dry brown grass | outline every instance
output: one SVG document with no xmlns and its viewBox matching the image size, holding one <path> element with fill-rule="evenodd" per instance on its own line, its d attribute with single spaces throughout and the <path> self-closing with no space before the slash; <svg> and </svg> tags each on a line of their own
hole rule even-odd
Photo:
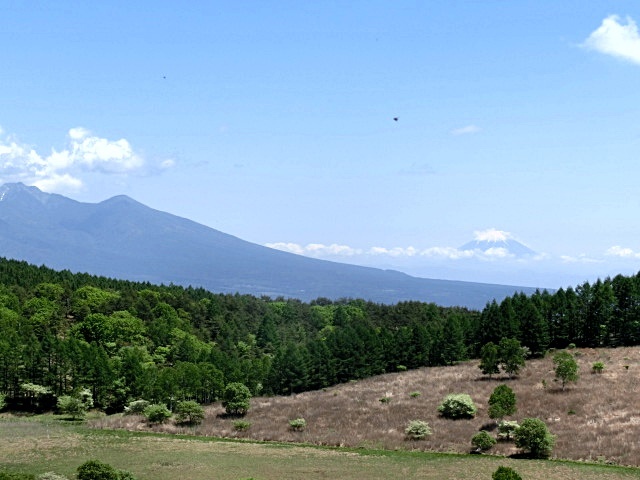
<svg viewBox="0 0 640 480">
<path fill-rule="evenodd" d="M 139 417 L 117 415 L 94 421 L 93 426 L 100 428 L 123 428 L 133 430 L 151 430 L 178 433 L 339 446 L 440 451 L 445 452 L 470 452 L 470 439 L 477 431 L 494 423 L 487 415 L 487 401 L 494 388 L 501 383 L 506 383 L 517 393 L 518 411 L 511 419 L 520 420 L 527 417 L 538 417 L 545 421 L 557 440 L 552 456 L 559 458 L 607 462 L 640 466 L 640 409 L 636 398 L 640 381 L 640 347 L 613 349 L 575 349 L 581 377 L 577 384 L 569 384 L 564 392 L 554 378 L 551 355 L 544 359 L 530 360 L 518 379 L 494 378 L 490 380 L 482 377 L 476 360 L 452 367 L 440 367 L 383 375 L 322 390 L 285 397 L 261 397 L 252 399 L 250 411 L 244 419 L 252 424 L 246 432 L 236 432 L 233 427 L 234 418 L 225 418 L 223 409 L 218 403 L 207 407 L 207 417 L 202 425 L 195 427 L 179 427 L 172 424 L 150 427 Z M 447 420 L 438 415 L 437 408 L 444 396 L 450 393 L 469 393 L 480 410 L 473 420 Z M 410 420 L 426 420 L 434 433 L 424 441 L 407 441 L 403 431 Z M 490 451 L 495 454 L 508 455 L 518 452 L 512 442 L 500 442 Z M 301 432 L 291 431 L 288 421 L 301 417 L 307 420 L 307 428 Z M 591 374 L 591 365 L 597 361 L 605 362 L 603 374 Z M 384 397 L 391 399 L 386 404 L 379 401 Z M 420 392 L 420 396 L 412 397 L 410 392 Z"/>
</svg>

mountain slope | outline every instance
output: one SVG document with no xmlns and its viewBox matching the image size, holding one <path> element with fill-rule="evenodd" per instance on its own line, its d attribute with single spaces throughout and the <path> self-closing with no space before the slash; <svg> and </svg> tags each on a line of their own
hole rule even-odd
<svg viewBox="0 0 640 480">
<path fill-rule="evenodd" d="M 500 299 L 517 291 L 532 292 L 531 288 L 417 278 L 398 272 L 343 264 L 308 258 L 260 246 L 183 218 L 150 208 L 125 196 L 117 196 L 96 204 L 83 203 L 20 184 L 6 184 L 0 187 L 0 255 L 50 267 L 132 280 L 198 286 L 217 292 L 293 297 L 306 301 L 320 297 L 335 299 L 344 297 L 359 298 L 385 303 L 412 300 L 434 302 L 445 306 L 458 305 L 481 309 L 492 298 Z"/>
</svg>

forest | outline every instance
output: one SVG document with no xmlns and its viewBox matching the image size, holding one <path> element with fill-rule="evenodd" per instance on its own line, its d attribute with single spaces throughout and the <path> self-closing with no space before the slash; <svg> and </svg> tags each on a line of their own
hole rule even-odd
<svg viewBox="0 0 640 480">
<path fill-rule="evenodd" d="M 122 411 L 128 403 L 139 398 L 170 405 L 182 399 L 208 403 L 218 400 L 227 384 L 238 381 L 248 387 L 253 395 L 279 395 L 307 391 L 378 374 L 428 366 L 448 365 L 478 356 L 482 346 L 506 338 L 517 338 L 532 356 L 542 356 L 549 348 L 563 348 L 570 344 L 587 347 L 610 347 L 640 344 L 640 276 L 618 276 L 552 292 L 538 291 L 531 297 L 517 292 L 500 302 L 490 302 L 481 312 L 414 301 L 387 305 L 356 299 L 332 300 L 320 298 L 306 304 L 299 300 L 213 293 L 200 288 L 132 282 L 55 270 L 0 258 L 0 390 L 10 408 L 36 411 L 54 408 L 56 397 L 89 389 L 96 407 L 112 412 Z"/>
</svg>

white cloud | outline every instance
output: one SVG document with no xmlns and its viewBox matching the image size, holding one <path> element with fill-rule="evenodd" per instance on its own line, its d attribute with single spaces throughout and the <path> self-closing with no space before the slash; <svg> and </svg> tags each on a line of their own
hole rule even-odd
<svg viewBox="0 0 640 480">
<path fill-rule="evenodd" d="M 505 242 L 508 240 L 513 238 L 512 234 L 509 232 L 498 230 L 494 228 L 490 228 L 486 230 L 474 231 L 474 240 L 478 241 L 497 242 Z"/>
<path fill-rule="evenodd" d="M 625 258 L 640 258 L 640 252 L 636 252 L 629 248 L 624 248 L 620 246 L 614 246 L 610 248 L 605 252 L 605 256 L 611 256 Z"/>
<path fill-rule="evenodd" d="M 362 254 L 362 251 L 348 246 L 335 244 L 327 245 L 317 243 L 313 243 L 303 246 L 295 243 L 281 242 L 277 242 L 273 243 L 268 243 L 264 246 L 271 248 L 291 253 L 313 257 L 340 256 L 352 256 Z"/>
<path fill-rule="evenodd" d="M 456 248 L 450 247 L 431 247 L 421 251 L 420 255 L 423 257 L 440 258 L 455 260 L 461 259 L 470 258 L 477 256 L 477 253 L 472 250 L 461 250 Z"/>
<path fill-rule="evenodd" d="M 451 130 L 451 134 L 456 136 L 463 135 L 479 133 L 481 130 L 481 128 L 475 125 L 474 126 L 473 124 L 462 127 Z"/>
<path fill-rule="evenodd" d="M 0 181 L 5 182 L 20 181 L 51 192 L 77 190 L 84 186 L 82 178 L 86 173 L 95 172 L 105 174 L 125 174 L 142 171 L 146 161 L 134 150 L 127 139 L 111 140 L 93 135 L 90 131 L 82 127 L 75 127 L 68 131 L 67 145 L 60 151 L 52 149 L 50 154 L 44 155 L 30 147 L 17 141 L 14 137 L 5 135 L 0 129 Z M 173 160 L 166 160 L 160 163 L 160 169 L 173 167 Z"/>
<path fill-rule="evenodd" d="M 387 257 L 395 259 L 419 259 L 450 260 L 475 259 L 486 261 L 515 258 L 506 248 L 500 248 L 496 247 L 485 250 L 462 250 L 451 247 L 432 247 L 424 249 L 418 249 L 412 246 L 406 247 L 386 247 L 374 246 L 367 249 L 362 249 L 336 244 L 327 245 L 315 243 L 304 245 L 286 242 L 265 243 L 265 246 L 287 252 L 317 258 L 344 257 L 374 257 L 378 258 Z M 544 258 L 539 256 L 539 260 Z"/>
<path fill-rule="evenodd" d="M 635 63 L 640 65 L 640 35 L 637 24 L 630 17 L 626 17 L 626 25 L 622 23 L 619 16 L 615 15 L 611 15 L 605 18 L 599 28 L 592 32 L 582 45 L 587 48 Z"/>
<path fill-rule="evenodd" d="M 561 255 L 560 258 L 563 263 L 575 264 L 578 263 L 586 264 L 595 263 L 601 263 L 602 261 L 597 259 L 591 258 L 584 254 L 581 254 L 577 256 Z"/>
</svg>

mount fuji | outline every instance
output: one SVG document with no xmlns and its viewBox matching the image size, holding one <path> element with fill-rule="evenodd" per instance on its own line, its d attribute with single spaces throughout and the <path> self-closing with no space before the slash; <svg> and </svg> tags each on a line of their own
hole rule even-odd
<svg viewBox="0 0 640 480">
<path fill-rule="evenodd" d="M 478 251 L 483 254 L 487 255 L 507 257 L 531 257 L 537 255 L 535 251 L 523 244 L 513 238 L 510 233 L 494 229 L 490 229 L 482 232 L 476 232 L 475 239 L 458 248 L 462 251 Z"/>
</svg>

